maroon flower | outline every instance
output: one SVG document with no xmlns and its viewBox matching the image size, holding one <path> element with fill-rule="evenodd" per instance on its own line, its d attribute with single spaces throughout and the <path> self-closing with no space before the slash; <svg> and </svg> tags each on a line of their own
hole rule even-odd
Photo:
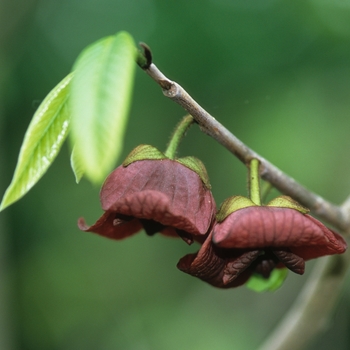
<svg viewBox="0 0 350 350">
<path fill-rule="evenodd" d="M 150 146 L 141 145 L 128 156 L 125 162 L 110 174 L 103 185 L 100 194 L 102 208 L 105 212 L 95 224 L 89 227 L 82 218 L 78 221 L 79 228 L 84 231 L 94 232 L 113 239 L 122 239 L 132 235 L 144 228 L 148 235 L 152 235 L 157 232 L 161 232 L 167 235 L 180 236 L 190 244 L 193 240 L 192 235 L 204 235 L 208 232 L 215 215 L 216 207 L 207 181 L 205 168 L 199 160 L 192 158 L 186 158 L 175 160 L 168 159 L 164 154 Z"/>
<path fill-rule="evenodd" d="M 256 272 L 267 279 L 274 268 L 286 267 L 297 274 L 303 274 L 306 260 L 317 258 L 326 255 L 339 254 L 345 252 L 347 245 L 343 238 L 309 215 L 301 213 L 302 207 L 288 197 L 279 197 L 280 202 L 297 207 L 301 210 L 275 206 L 277 199 L 266 206 L 259 206 L 251 205 L 236 209 L 225 217 L 220 222 L 215 224 L 213 230 L 197 254 L 190 254 L 181 259 L 178 264 L 179 269 L 197 277 L 215 286 L 224 288 L 235 287 L 245 283 Z"/>
</svg>

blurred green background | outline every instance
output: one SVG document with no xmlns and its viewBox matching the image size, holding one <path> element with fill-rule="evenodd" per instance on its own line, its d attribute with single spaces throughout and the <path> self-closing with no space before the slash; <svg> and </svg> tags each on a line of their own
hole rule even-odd
<svg viewBox="0 0 350 350">
<path fill-rule="evenodd" d="M 123 30 L 129 31 L 136 41 L 145 41 L 152 49 L 155 63 L 169 78 L 178 82 L 205 108 L 245 143 L 310 189 L 336 203 L 342 202 L 350 191 L 350 163 L 348 159 L 350 120 L 350 0 L 204 0 L 200 1 L 128 0 L 0 0 L 0 190 L 1 196 L 11 180 L 23 136 L 34 112 L 47 93 L 69 72 L 76 57 L 85 46 L 104 36 Z M 54 164 L 40 182 L 23 199 L 0 214 L 0 349 L 92 349 L 172 350 L 179 349 L 256 349 L 288 309 L 312 270 L 312 262 L 307 264 L 307 272 L 303 277 L 290 275 L 281 289 L 273 293 L 257 294 L 245 288 L 218 290 L 176 270 L 177 260 L 187 253 L 196 251 L 197 247 L 188 247 L 182 242 L 158 236 L 151 238 L 142 233 L 124 241 L 116 242 L 78 231 L 77 217 L 84 216 L 90 224 L 100 216 L 99 189 L 84 180 L 77 186 L 69 165 L 69 151 L 66 144 Z M 164 150 L 170 133 L 185 111 L 163 96 L 160 89 L 141 69 L 137 69 L 134 96 L 123 156 L 140 143 L 150 143 Z M 213 140 L 193 126 L 181 147 L 181 155 L 194 155 L 202 159 L 207 167 L 218 205 L 231 194 L 246 194 L 245 167 Z M 325 331 L 310 345 L 309 349 L 350 349 L 350 283 L 345 283 L 344 291 Z"/>
</svg>

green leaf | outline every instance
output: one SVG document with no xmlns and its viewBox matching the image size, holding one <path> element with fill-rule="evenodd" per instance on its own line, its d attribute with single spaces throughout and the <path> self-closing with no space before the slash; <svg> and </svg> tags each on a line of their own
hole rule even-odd
<svg viewBox="0 0 350 350">
<path fill-rule="evenodd" d="M 127 32 L 121 32 L 117 34 L 100 40 L 86 48 L 78 58 L 73 68 L 74 72 L 70 100 L 70 105 L 72 112 L 72 125 L 71 140 L 76 152 L 76 158 L 85 170 L 85 174 L 93 183 L 101 183 L 114 166 L 121 152 L 131 97 L 135 67 L 136 49 L 132 38 Z"/>
<path fill-rule="evenodd" d="M 270 277 L 267 279 L 262 276 L 263 275 L 257 274 L 253 274 L 250 278 L 246 284 L 247 287 L 257 292 L 273 291 L 276 290 L 281 287 L 288 274 L 288 269 L 286 268 L 277 269 L 275 268 L 271 273 Z"/>
<path fill-rule="evenodd" d="M 30 124 L 27 130 L 21 147 L 17 164 L 11 184 L 7 189 L 0 205 L 0 210 L 2 210 L 16 201 L 26 194 L 38 181 L 43 175 L 54 160 L 67 136 L 70 120 L 70 114 L 68 108 L 67 102 L 70 85 L 72 77 L 72 72 L 58 84 L 47 96 L 36 111 Z"/>
<path fill-rule="evenodd" d="M 76 154 L 75 148 L 73 148 L 71 155 L 70 162 L 73 172 L 75 176 L 76 182 L 78 184 L 83 176 L 84 174 L 84 170 L 82 164 L 80 163 L 78 158 Z"/>
</svg>

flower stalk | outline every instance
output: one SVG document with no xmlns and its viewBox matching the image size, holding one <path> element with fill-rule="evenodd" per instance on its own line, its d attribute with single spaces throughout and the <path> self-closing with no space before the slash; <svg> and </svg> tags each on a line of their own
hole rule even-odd
<svg viewBox="0 0 350 350">
<path fill-rule="evenodd" d="M 257 205 L 261 205 L 260 185 L 259 174 L 259 160 L 254 158 L 253 158 L 250 163 L 249 178 L 249 193 L 251 201 Z"/>
<path fill-rule="evenodd" d="M 180 122 L 175 129 L 169 143 L 167 148 L 164 154 L 170 159 L 174 160 L 176 155 L 177 150 L 180 143 L 186 132 L 193 123 L 194 122 L 194 118 L 190 115 L 186 115 Z"/>
</svg>

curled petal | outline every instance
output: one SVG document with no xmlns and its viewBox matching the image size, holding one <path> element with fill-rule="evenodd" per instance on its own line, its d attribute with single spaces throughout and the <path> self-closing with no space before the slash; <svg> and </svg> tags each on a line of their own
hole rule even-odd
<svg viewBox="0 0 350 350">
<path fill-rule="evenodd" d="M 241 255 L 236 253 L 236 256 L 226 257 L 227 253 L 213 246 L 211 240 L 211 236 L 210 234 L 197 253 L 193 254 L 189 254 L 182 258 L 177 265 L 180 270 L 193 276 L 197 277 L 210 284 L 216 287 L 223 288 L 237 287 L 245 283 L 249 278 L 252 272 L 246 269 L 251 264 L 253 253 L 249 252 L 245 252 Z"/>
<path fill-rule="evenodd" d="M 224 248 L 258 249 L 266 247 L 279 248 L 283 247 L 288 248 L 292 252 L 306 260 L 320 256 L 339 253 L 343 253 L 346 249 L 346 243 L 342 237 L 330 230 L 320 222 L 309 215 L 305 215 L 292 208 L 262 207 L 250 207 L 238 210 L 231 214 L 222 222 L 215 226 L 213 236 L 213 243 L 219 247 Z"/>
<path fill-rule="evenodd" d="M 251 250 L 253 251 L 244 252 L 240 255 L 239 256 L 229 260 L 226 264 L 223 273 L 223 281 L 224 285 L 227 285 L 232 282 L 244 271 L 252 264 L 252 262 L 256 260 L 259 255 L 259 250 Z"/>
<path fill-rule="evenodd" d="M 292 253 L 285 250 L 272 250 L 273 253 L 279 260 L 281 262 L 289 269 L 293 272 L 301 275 L 304 273 L 305 269 L 305 263 L 304 259 L 297 255 Z"/>
<path fill-rule="evenodd" d="M 194 234 L 206 234 L 212 222 L 216 209 L 215 202 L 210 191 L 204 185 L 197 173 L 175 161 L 167 159 L 161 160 L 147 160 L 134 162 L 126 167 L 121 166 L 111 173 L 104 183 L 101 192 L 102 209 L 142 219 L 153 220 L 158 222 L 165 226 L 170 226 Z"/>
<path fill-rule="evenodd" d="M 222 279 L 223 269 L 225 265 L 225 261 L 221 258 L 215 254 L 210 239 L 207 239 L 203 244 L 198 252 L 194 254 L 189 254 L 182 258 L 180 260 L 177 266 L 180 270 L 187 273 L 206 281 L 207 282 L 214 285 L 222 285 Z"/>
</svg>

